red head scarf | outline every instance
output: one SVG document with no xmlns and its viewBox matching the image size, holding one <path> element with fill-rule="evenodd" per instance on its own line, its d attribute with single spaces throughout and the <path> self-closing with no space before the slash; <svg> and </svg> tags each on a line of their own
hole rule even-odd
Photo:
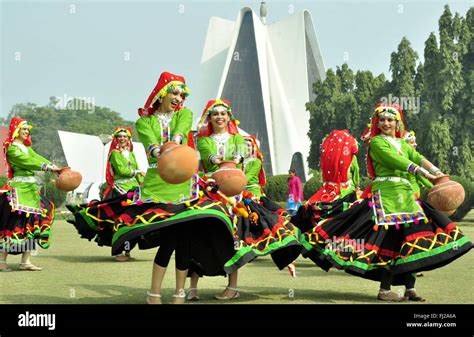
<svg viewBox="0 0 474 337">
<path fill-rule="evenodd" d="M 237 125 L 239 124 L 232 113 L 231 106 L 230 102 L 226 100 L 209 100 L 205 108 L 197 125 L 198 132 L 197 137 L 209 137 L 214 131 L 211 123 L 210 122 L 210 116 L 213 111 L 216 107 L 222 106 L 227 109 L 227 111 L 230 116 L 230 120 L 227 126 L 227 131 L 231 134 L 235 134 L 239 133 Z"/>
<path fill-rule="evenodd" d="M 244 136 L 245 139 L 247 143 L 251 144 L 252 153 L 246 155 L 248 156 L 252 155 L 259 159 L 261 161 L 262 165 L 261 169 L 259 173 L 259 185 L 263 187 L 266 183 L 266 178 L 264 170 L 263 159 L 263 155 L 258 145 L 257 140 L 255 136 L 249 135 L 251 136 Z M 245 167 L 243 167 L 244 172 L 245 171 Z"/>
<path fill-rule="evenodd" d="M 185 78 L 184 77 L 167 72 L 163 72 L 160 77 L 156 85 L 153 90 L 150 94 L 143 108 L 139 108 L 138 112 L 141 117 L 145 117 L 151 115 L 156 111 L 156 107 L 154 107 L 154 103 L 159 99 L 163 98 L 170 92 L 177 89 L 183 92 L 187 97 L 190 91 L 185 82 Z M 176 107 L 175 111 L 179 111 L 182 107 L 184 100 Z"/>
<path fill-rule="evenodd" d="M 114 175 L 110 161 L 110 157 L 113 150 L 117 150 L 122 151 L 122 149 L 119 144 L 118 139 L 119 134 L 125 133 L 128 137 L 128 143 L 129 151 L 133 153 L 132 133 L 132 129 L 129 127 L 117 127 L 112 135 L 113 137 L 110 148 L 108 154 L 107 164 L 106 169 L 106 181 L 109 186 L 113 185 L 114 181 Z"/>
<path fill-rule="evenodd" d="M 349 178 L 348 174 L 354 156 L 358 153 L 358 147 L 356 139 L 346 130 L 333 130 L 329 135 L 324 138 L 320 147 L 321 151 L 320 161 L 320 165 L 322 173 L 323 185 L 307 202 L 311 204 L 318 202 L 331 202 L 340 195 L 340 183 L 348 182 Z"/>
<path fill-rule="evenodd" d="M 398 138 L 402 138 L 405 134 L 406 131 L 404 119 L 403 112 L 400 106 L 395 104 L 386 104 L 378 103 L 374 112 L 372 116 L 371 121 L 367 128 L 362 135 L 361 139 L 369 144 L 367 158 L 367 164 L 368 174 L 369 178 L 373 179 L 375 178 L 375 174 L 372 162 L 370 156 L 370 140 L 377 135 L 381 134 L 381 130 L 378 128 L 379 116 L 382 114 L 387 114 L 392 116 L 397 122 L 397 127 L 395 135 Z"/>
<path fill-rule="evenodd" d="M 21 118 L 17 117 L 13 117 L 10 122 L 9 131 L 7 138 L 3 141 L 3 150 L 6 158 L 7 176 L 11 180 L 13 177 L 13 173 L 10 164 L 6 155 L 8 148 L 19 135 L 20 130 L 24 127 L 26 127 L 31 131 L 32 126 L 27 124 L 27 121 Z M 27 139 L 22 142 L 26 146 L 31 146 L 32 144 L 30 135 L 28 135 Z"/>
</svg>

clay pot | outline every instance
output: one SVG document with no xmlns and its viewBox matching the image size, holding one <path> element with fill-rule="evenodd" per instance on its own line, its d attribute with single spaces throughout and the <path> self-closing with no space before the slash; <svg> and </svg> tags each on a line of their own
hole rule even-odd
<svg viewBox="0 0 474 337">
<path fill-rule="evenodd" d="M 67 192 L 75 190 L 81 183 L 82 181 L 82 176 L 79 172 L 71 170 L 71 168 L 69 167 L 64 167 L 59 171 L 59 175 L 55 182 L 57 189 Z"/>
<path fill-rule="evenodd" d="M 245 175 L 241 170 L 236 168 L 235 162 L 231 161 L 224 161 L 218 166 L 221 168 L 212 174 L 211 178 L 215 180 L 221 192 L 228 196 L 232 196 L 240 194 L 244 189 L 247 184 L 247 180 Z"/>
<path fill-rule="evenodd" d="M 195 150 L 186 145 L 179 145 L 174 142 L 168 142 L 160 148 L 160 156 L 158 159 L 158 173 L 165 182 L 172 184 L 177 184 L 182 183 L 190 179 L 197 171 L 199 163 L 198 157 Z"/>
<path fill-rule="evenodd" d="M 428 203 L 438 210 L 448 215 L 453 214 L 458 207 L 463 203 L 465 196 L 465 192 L 463 186 L 455 181 L 451 181 L 448 176 L 443 176 L 435 179 L 433 188 L 429 190 L 427 199 Z"/>
</svg>

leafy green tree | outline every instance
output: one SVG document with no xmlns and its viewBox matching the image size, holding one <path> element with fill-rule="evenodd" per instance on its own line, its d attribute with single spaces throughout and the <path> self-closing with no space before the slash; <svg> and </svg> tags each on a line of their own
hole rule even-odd
<svg viewBox="0 0 474 337">
<path fill-rule="evenodd" d="M 453 163 L 457 174 L 474 180 L 474 159 L 472 153 L 474 149 L 474 7 L 471 7 L 468 11 L 464 20 L 462 20 L 462 26 L 459 28 L 460 32 L 457 38 L 459 42 L 458 46 L 462 55 L 462 74 L 464 82 L 464 88 L 457 97 L 458 123 L 459 127 L 456 128 L 455 139 L 459 147 L 454 150 L 458 150 L 459 154 L 458 158 L 454 157 Z"/>
<path fill-rule="evenodd" d="M 417 112 L 416 107 L 411 104 L 408 106 L 404 106 L 403 102 L 408 102 L 412 103 L 415 98 L 415 90 L 416 64 L 418 57 L 417 53 L 412 48 L 409 41 L 406 37 L 403 37 L 396 51 L 391 54 L 390 69 L 392 76 L 391 87 L 392 95 L 400 99 L 400 103 L 405 113 L 407 120 L 414 124 L 416 123 L 415 116 L 416 118 Z"/>
<path fill-rule="evenodd" d="M 311 142 L 310 154 L 308 160 L 310 168 L 315 169 L 319 167 L 320 151 L 320 145 L 324 137 L 333 130 L 338 129 L 346 129 L 357 139 L 359 138 L 366 127 L 376 103 L 388 92 L 389 83 L 382 74 L 374 78 L 370 71 L 358 71 L 354 76 L 354 72 L 349 68 L 347 64 L 343 64 L 341 67 L 337 67 L 335 72 L 331 69 L 327 71 L 326 80 L 315 83 L 313 87 L 317 94 L 316 98 L 313 102 L 309 102 L 306 106 L 310 113 L 310 130 L 308 134 L 310 138 Z M 359 155 L 359 160 L 364 160 L 365 152 L 362 146 Z M 365 172 L 365 165 L 361 165 L 362 172 Z"/>
<path fill-rule="evenodd" d="M 454 37 L 453 30 L 453 17 L 449 7 L 449 5 L 444 5 L 444 10 L 438 22 L 438 27 L 440 32 L 442 31 L 446 31 L 450 37 Z"/>
<path fill-rule="evenodd" d="M 116 126 L 128 126 L 134 128 L 134 123 L 123 119 L 118 113 L 105 107 L 95 106 L 87 106 L 87 102 L 75 99 L 61 105 L 57 97 L 51 97 L 49 103 L 45 106 L 38 106 L 32 103 L 20 104 L 15 105 L 6 119 L 8 121 L 15 116 L 27 119 L 33 127 L 32 134 L 32 140 L 36 151 L 50 160 L 58 164 L 64 165 L 66 162 L 59 139 L 58 130 L 94 135 L 107 134 L 111 134 Z M 136 131 L 133 138 L 137 139 Z M 89 107 L 89 109 L 85 109 L 81 107 Z"/>
<path fill-rule="evenodd" d="M 437 130 L 434 132 L 429 132 L 426 147 L 430 153 L 434 153 L 436 155 L 435 160 L 430 159 L 435 162 L 437 166 L 441 167 L 445 173 L 450 173 L 451 171 L 449 163 L 449 157 L 453 144 L 453 142 L 450 136 L 451 126 L 447 119 L 443 118 L 440 118 L 432 121 L 430 126 L 431 130 Z"/>
<path fill-rule="evenodd" d="M 473 139 L 474 133 L 474 7 L 470 8 L 464 17 L 457 12 L 454 16 L 447 5 L 439 20 L 439 41 L 434 31 L 429 35 L 425 43 L 424 54 L 424 63 L 418 62 L 418 55 L 412 48 L 408 40 L 405 36 L 391 55 L 390 61 L 391 81 L 387 81 L 384 74 L 374 77 L 370 71 L 358 71 L 354 74 L 347 64 L 328 70 L 326 79 L 313 84 L 315 100 L 305 105 L 310 114 L 310 129 L 308 135 L 311 141 L 311 150 L 308 160 L 310 168 L 319 168 L 320 144 L 324 136 L 334 129 L 346 129 L 357 139 L 366 127 L 376 103 L 392 97 L 416 99 L 412 107 L 403 106 L 407 122 L 407 127 L 416 131 L 420 152 L 431 160 L 445 172 L 474 179 Z M 362 146 L 359 155 L 359 162 L 364 161 L 366 152 Z M 365 174 L 365 165 L 360 165 L 362 174 Z"/>
<path fill-rule="evenodd" d="M 336 108 L 334 102 L 336 96 L 340 95 L 341 87 L 340 78 L 335 74 L 333 70 L 329 69 L 326 74 L 326 79 L 323 81 L 318 81 L 313 85 L 314 91 L 317 95 L 315 101 L 306 103 L 306 108 L 310 113 L 310 128 L 308 135 L 311 141 L 310 152 L 308 159 L 309 166 L 316 169 L 319 165 L 319 145 L 321 140 L 326 134 L 330 132 L 329 125 L 334 125 L 336 121 Z"/>
<path fill-rule="evenodd" d="M 455 174 L 466 176 L 472 155 L 469 145 L 471 131 L 466 127 L 469 122 L 469 115 L 465 113 L 462 108 L 462 103 L 466 84 L 465 69 L 463 69 L 463 62 L 464 56 L 468 51 L 468 44 L 472 37 L 471 32 L 464 18 L 457 13 L 453 18 L 447 5 L 439 23 L 440 31 L 440 38 L 439 79 L 441 98 L 441 112 L 443 117 L 451 127 L 450 134 L 452 145 L 448 157 L 448 170 Z M 440 151 L 445 151 L 445 149 L 440 149 Z M 450 142 L 444 142 L 445 145 Z"/>
</svg>

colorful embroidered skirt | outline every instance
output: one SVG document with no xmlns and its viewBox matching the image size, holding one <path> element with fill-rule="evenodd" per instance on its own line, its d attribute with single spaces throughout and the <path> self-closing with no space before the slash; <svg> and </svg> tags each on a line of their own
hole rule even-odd
<svg viewBox="0 0 474 337">
<path fill-rule="evenodd" d="M 284 217 L 284 209 L 266 197 L 262 196 L 258 201 L 244 199 L 244 203 L 248 211 L 248 217 L 239 217 L 237 224 L 237 236 L 248 245 L 247 249 L 251 249 L 256 257 L 270 254 L 275 264 L 280 270 L 284 268 L 294 261 L 301 254 L 301 246 L 299 239 L 301 234 L 300 230 L 289 221 L 288 217 Z"/>
<path fill-rule="evenodd" d="M 310 231 L 303 234 L 303 256 L 311 259 L 324 270 L 329 270 L 332 266 L 363 278 L 380 281 L 384 269 L 388 269 L 394 276 L 393 285 L 404 284 L 403 274 L 430 270 L 444 266 L 468 252 L 472 247 L 471 241 L 463 235 L 458 226 L 447 217 L 424 202 L 420 202 L 428 221 L 419 221 L 394 225 L 381 226 L 375 225 L 373 210 L 369 200 L 365 200 L 335 217 L 323 221 Z"/>
<path fill-rule="evenodd" d="M 12 211 L 11 200 L 11 191 L 0 193 L 0 252 L 7 252 L 10 254 L 15 255 L 36 249 L 36 244 L 45 249 L 49 248 L 52 232 L 51 228 L 54 218 L 54 204 L 43 196 L 40 196 L 42 214 L 31 213 L 19 210 Z"/>
<path fill-rule="evenodd" d="M 298 209 L 297 214 L 291 217 L 291 222 L 299 228 L 303 232 L 309 231 L 321 221 L 330 217 L 334 217 L 339 214 L 348 209 L 352 203 L 356 201 L 356 193 L 351 193 L 342 198 L 330 203 L 322 202 L 311 204 L 306 204 Z"/>
<path fill-rule="evenodd" d="M 235 230 L 229 213 L 222 203 L 213 200 L 202 193 L 198 199 L 180 204 L 170 204 L 139 201 L 135 194 L 130 192 L 125 195 L 88 205 L 68 206 L 75 218 L 72 222 L 82 237 L 91 240 L 97 236 L 105 243 L 110 243 L 112 248 L 112 255 L 116 255 L 125 250 L 130 250 L 137 246 L 141 249 L 150 249 L 160 245 L 160 229 L 170 226 L 177 226 L 191 236 L 191 262 L 199 266 L 203 275 L 221 275 L 223 270 L 227 273 L 231 273 L 256 257 L 235 235 Z M 108 233 L 111 225 L 113 236 L 105 242 L 106 235 L 99 232 Z"/>
</svg>

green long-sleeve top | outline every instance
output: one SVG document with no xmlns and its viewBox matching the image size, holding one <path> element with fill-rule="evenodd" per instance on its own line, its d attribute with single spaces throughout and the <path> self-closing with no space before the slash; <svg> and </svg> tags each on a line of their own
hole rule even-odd
<svg viewBox="0 0 474 337">
<path fill-rule="evenodd" d="M 224 160 L 232 160 L 239 156 L 243 159 L 245 157 L 246 147 L 245 139 L 239 134 L 229 134 L 227 140 L 221 143 L 214 135 L 207 137 L 200 137 L 197 142 L 197 146 L 204 168 L 207 173 L 212 173 L 218 170 L 219 166 L 213 163 L 212 160 L 213 156 L 222 156 Z M 241 169 L 242 165 L 238 163 L 237 168 Z"/>
<path fill-rule="evenodd" d="M 13 143 L 9 146 L 6 154 L 12 170 L 14 177 L 21 176 L 34 176 L 34 171 L 39 171 L 43 169 L 43 165 L 51 164 L 50 161 L 35 152 L 30 146 L 26 146 L 15 143 Z"/>
<path fill-rule="evenodd" d="M 115 149 L 111 151 L 110 157 L 110 161 L 114 175 L 114 184 L 124 191 L 128 191 L 135 188 L 139 186 L 139 180 L 138 180 L 141 175 L 137 174 L 138 166 L 135 156 L 133 152 L 128 152 L 128 157 L 126 156 L 126 152 Z"/>
<path fill-rule="evenodd" d="M 375 174 L 375 179 L 372 186 L 373 198 L 374 203 L 373 208 L 376 218 L 376 224 L 389 225 L 420 220 L 425 218 L 424 212 L 415 197 L 415 189 L 412 183 L 415 168 L 420 165 L 424 157 L 404 141 L 397 138 L 392 141 L 399 145 L 399 149 L 393 144 L 383 135 L 377 135 L 370 141 L 369 150 L 369 154 L 372 160 Z"/>
<path fill-rule="evenodd" d="M 421 188 L 430 189 L 434 186 L 433 185 L 427 178 L 420 176 L 416 175 L 418 176 L 411 176 L 410 179 L 411 184 L 412 182 L 412 187 L 415 193 L 419 196 L 421 195 Z"/>
<path fill-rule="evenodd" d="M 258 158 L 249 158 L 244 161 L 244 172 L 246 176 L 247 180 L 247 186 L 244 188 L 249 191 L 257 197 L 261 197 L 263 193 L 262 188 L 259 183 L 259 174 L 261 170 L 262 166 L 262 161 Z"/>
<path fill-rule="evenodd" d="M 355 157 L 354 155 L 349 168 L 348 176 L 349 186 L 347 187 L 343 187 L 341 186 L 340 190 L 340 194 L 339 198 L 341 199 L 345 197 L 349 194 L 355 192 L 360 183 L 359 167 L 357 159 L 356 155 Z"/>
<path fill-rule="evenodd" d="M 22 144 L 12 143 L 7 150 L 6 155 L 11 167 L 14 178 L 9 182 L 11 189 L 11 201 L 13 210 L 36 214 L 43 214 L 43 209 L 41 206 L 38 184 L 34 176 L 34 171 L 44 170 L 47 165 L 51 164 L 50 161 L 38 154 L 29 146 L 25 146 Z"/>
<path fill-rule="evenodd" d="M 156 114 L 145 117 L 141 117 L 137 120 L 136 125 L 138 136 L 141 142 L 146 150 L 150 166 L 147 171 L 141 193 L 142 200 L 147 200 L 152 199 L 156 202 L 169 202 L 178 203 L 199 197 L 194 192 L 191 181 L 186 181 L 180 184 L 170 184 L 162 180 L 157 171 L 156 165 L 157 161 L 152 152 L 159 150 L 160 146 L 170 141 L 175 137 L 181 138 L 181 144 L 186 144 L 188 134 L 191 129 L 193 117 L 191 112 L 188 108 L 183 108 L 172 114 L 171 120 L 168 126 L 159 119 Z"/>
</svg>

